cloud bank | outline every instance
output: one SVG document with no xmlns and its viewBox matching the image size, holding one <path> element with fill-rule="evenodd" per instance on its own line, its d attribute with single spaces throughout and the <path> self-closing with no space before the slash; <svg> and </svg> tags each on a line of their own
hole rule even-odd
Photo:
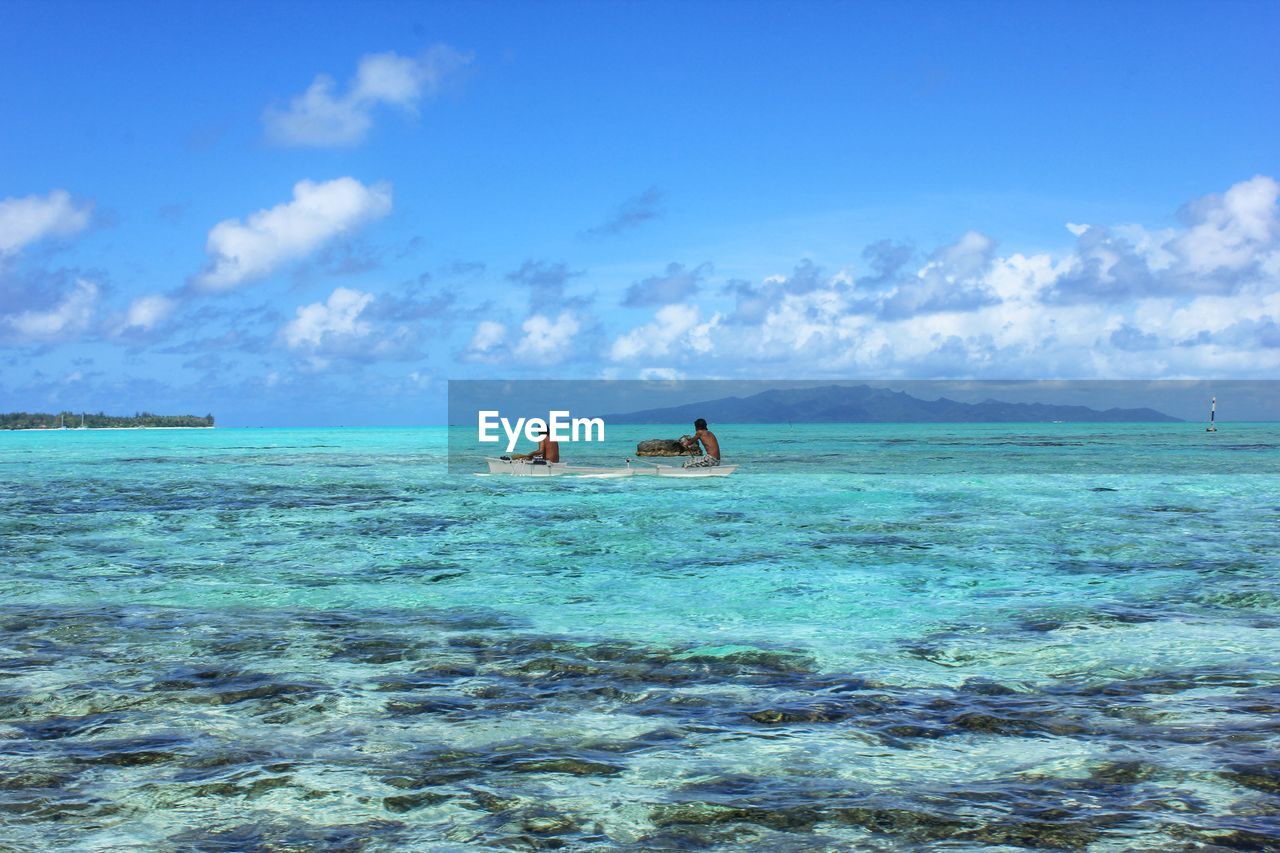
<svg viewBox="0 0 1280 853">
<path fill-rule="evenodd" d="M 865 269 L 825 270 L 807 260 L 789 274 L 768 276 L 758 282 L 731 280 L 720 292 L 733 300 L 732 311 L 710 314 L 686 301 L 663 305 L 649 321 L 616 335 L 608 352 L 611 361 L 638 370 L 676 370 L 693 364 L 725 374 L 891 376 L 1083 377 L 1274 376 L 1280 366 L 1280 184 L 1268 176 L 1258 176 L 1185 206 L 1182 227 L 1156 231 L 1133 225 L 1113 227 L 1068 224 L 1076 245 L 1066 255 L 999 253 L 992 238 L 972 231 L 918 260 L 912 249 L 882 241 L 864 250 Z"/>
</svg>

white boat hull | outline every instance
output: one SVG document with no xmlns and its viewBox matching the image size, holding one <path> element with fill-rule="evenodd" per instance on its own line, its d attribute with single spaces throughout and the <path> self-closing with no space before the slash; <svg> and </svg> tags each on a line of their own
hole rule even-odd
<svg viewBox="0 0 1280 853">
<path fill-rule="evenodd" d="M 574 476 L 597 479 L 609 479 L 636 476 L 653 476 L 679 478 L 727 477 L 737 469 L 738 465 L 724 465 L 716 467 L 685 468 L 665 465 L 633 466 L 618 468 L 560 463 L 549 463 L 535 464 L 527 460 L 506 460 L 498 458 L 486 457 L 489 474 L 522 477 L 541 477 Z"/>
<path fill-rule="evenodd" d="M 601 466 L 572 465 L 567 463 L 547 463 L 535 464 L 527 460 L 507 460 L 486 457 L 486 461 L 490 474 L 532 477 L 548 477 L 572 475 L 597 475 L 613 473 L 617 470 Z"/>
</svg>

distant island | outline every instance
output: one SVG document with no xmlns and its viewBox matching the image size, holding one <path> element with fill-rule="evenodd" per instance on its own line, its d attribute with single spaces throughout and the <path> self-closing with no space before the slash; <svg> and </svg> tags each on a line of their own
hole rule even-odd
<svg viewBox="0 0 1280 853">
<path fill-rule="evenodd" d="M 990 399 L 977 403 L 963 403 L 946 398 L 930 401 L 888 389 L 859 386 L 830 385 L 818 387 L 770 390 L 746 397 L 729 397 L 708 401 L 604 416 L 607 422 L 633 424 L 664 424 L 689 423 L 700 416 L 713 423 L 949 423 L 1084 422 L 1182 422 L 1179 418 L 1148 408 L 1096 410 L 1085 406 L 1035 403 L 1011 403 Z"/>
<path fill-rule="evenodd" d="M 55 414 L 18 412 L 0 414 L 0 430 L 56 430 L 61 428 L 74 429 L 82 428 L 95 429 L 158 428 L 213 428 L 215 417 L 211 414 L 202 417 L 190 415 L 159 415 L 147 412 L 138 413 L 133 416 L 122 416 L 108 415 L 101 412 L 94 414 L 65 412 Z"/>
</svg>

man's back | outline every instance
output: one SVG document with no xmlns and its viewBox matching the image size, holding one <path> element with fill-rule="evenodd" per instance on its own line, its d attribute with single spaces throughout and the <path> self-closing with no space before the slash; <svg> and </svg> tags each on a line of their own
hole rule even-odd
<svg viewBox="0 0 1280 853">
<path fill-rule="evenodd" d="M 707 455 L 719 460 L 721 455 L 717 438 L 710 430 L 705 428 L 698 431 L 696 435 L 701 442 Z"/>
</svg>

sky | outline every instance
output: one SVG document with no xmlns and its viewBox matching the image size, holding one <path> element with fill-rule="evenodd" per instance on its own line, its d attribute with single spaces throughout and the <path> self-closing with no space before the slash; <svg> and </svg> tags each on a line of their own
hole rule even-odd
<svg viewBox="0 0 1280 853">
<path fill-rule="evenodd" d="M 120 3 L 5 0 L 0 18 L 0 410 L 214 413 L 221 425 L 393 425 L 444 422 L 447 381 L 484 378 L 1033 379 L 1264 379 L 1280 377 L 1280 71 L 1273 53 L 1280 11 L 1276 2 L 528 3 Z"/>
</svg>

